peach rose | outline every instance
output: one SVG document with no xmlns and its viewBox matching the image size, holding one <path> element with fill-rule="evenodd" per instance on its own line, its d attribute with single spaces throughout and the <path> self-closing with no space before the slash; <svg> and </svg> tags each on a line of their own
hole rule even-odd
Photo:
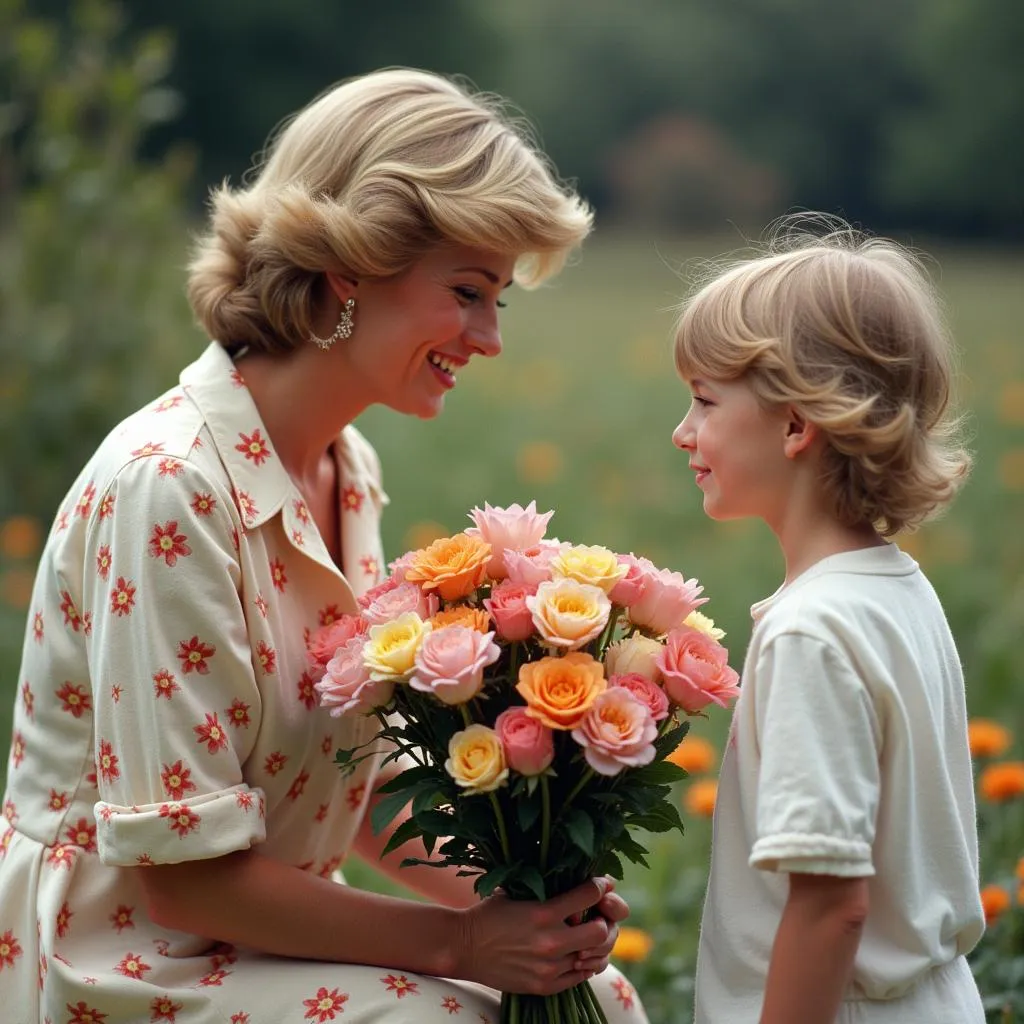
<svg viewBox="0 0 1024 1024">
<path fill-rule="evenodd" d="M 650 708 L 626 689 L 621 687 L 612 687 L 598 695 L 589 711 L 572 732 L 573 739 L 584 748 L 584 756 L 589 766 L 600 775 L 616 776 L 624 768 L 649 764 L 655 757 L 654 741 L 657 736 L 657 727 L 651 715 Z"/>
<path fill-rule="evenodd" d="M 314 674 L 318 679 L 322 676 L 328 662 L 334 655 L 338 648 L 355 636 L 365 635 L 370 624 L 360 616 L 344 614 L 331 623 L 316 630 L 307 641 L 307 656 L 310 663 L 314 668 Z"/>
<path fill-rule="evenodd" d="M 637 633 L 608 646 L 605 653 L 605 667 L 607 676 L 637 673 L 656 683 L 660 681 L 661 675 L 657 665 L 657 659 L 664 649 L 664 645 L 659 641 Z"/>
<path fill-rule="evenodd" d="M 699 596 L 703 590 L 696 579 L 686 580 L 680 573 L 658 568 L 647 559 L 638 559 L 643 572 L 643 589 L 639 599 L 629 607 L 629 618 L 634 624 L 660 635 L 681 625 L 688 615 L 708 600 Z"/>
<path fill-rule="evenodd" d="M 657 659 L 657 664 L 662 674 L 664 688 L 670 700 L 692 715 L 712 702 L 724 707 L 739 694 L 739 676 L 727 663 L 728 651 L 704 632 L 687 626 L 669 632 L 664 649 Z"/>
<path fill-rule="evenodd" d="M 422 591 L 416 584 L 407 582 L 398 585 L 377 596 L 363 610 L 363 616 L 370 625 L 381 625 L 389 622 L 408 612 L 414 612 L 422 619 L 429 619 L 438 611 L 439 601 L 436 595 Z"/>
<path fill-rule="evenodd" d="M 525 776 L 541 775 L 552 763 L 554 756 L 553 732 L 539 720 L 529 714 L 525 707 L 514 706 L 500 713 L 495 721 L 494 728 L 502 743 L 508 765 L 513 770 Z"/>
<path fill-rule="evenodd" d="M 568 730 L 576 727 L 593 704 L 599 694 L 607 688 L 601 664 L 585 653 L 573 652 L 560 657 L 547 657 L 521 665 L 516 689 L 526 702 L 529 715 L 553 729 Z"/>
<path fill-rule="evenodd" d="M 611 604 L 606 594 L 600 588 L 563 578 L 539 584 L 536 595 L 527 597 L 525 601 L 532 614 L 534 625 L 544 642 L 552 646 L 571 650 L 578 649 L 597 637 L 606 626 L 611 612 Z"/>
<path fill-rule="evenodd" d="M 553 578 L 566 578 L 597 587 L 607 595 L 627 573 L 629 567 L 619 562 L 617 555 L 605 547 L 580 545 L 568 547 L 557 555 L 551 563 Z"/>
<path fill-rule="evenodd" d="M 482 601 L 494 622 L 498 635 L 504 639 L 511 642 L 523 640 L 532 635 L 535 629 L 531 612 L 525 601 L 536 593 L 536 589 L 515 583 L 507 579 L 492 589 L 490 597 Z"/>
<path fill-rule="evenodd" d="M 664 691 L 655 683 L 639 673 L 627 673 L 608 677 L 609 688 L 619 687 L 626 689 L 649 708 L 655 722 L 661 721 L 668 717 L 669 709 L 668 699 Z"/>
<path fill-rule="evenodd" d="M 507 508 L 493 507 L 486 503 L 483 511 L 476 507 L 468 514 L 476 526 L 465 530 L 467 535 L 477 537 L 490 544 L 492 553 L 487 570 L 489 576 L 495 580 L 504 579 L 508 574 L 505 557 L 507 551 L 521 552 L 535 547 L 542 540 L 553 511 L 541 514 L 537 513 L 535 501 L 531 501 L 525 508 L 516 503 Z"/>
<path fill-rule="evenodd" d="M 503 746 L 496 732 L 486 726 L 475 724 L 453 735 L 449 743 L 449 756 L 445 763 L 445 769 L 458 785 L 466 790 L 467 795 L 485 793 L 497 789 L 507 781 L 509 770 L 505 760 Z"/>
<path fill-rule="evenodd" d="M 366 643 L 366 637 L 353 637 L 337 649 L 333 657 L 328 661 L 323 678 L 313 686 L 319 694 L 321 706 L 330 708 L 330 714 L 335 717 L 349 713 L 369 714 L 373 709 L 386 705 L 392 697 L 394 684 L 391 680 L 373 681 L 363 659 L 363 649 Z"/>
<path fill-rule="evenodd" d="M 415 657 L 415 668 L 408 682 L 412 688 L 432 694 L 447 705 L 460 705 L 474 697 L 482 686 L 484 669 L 500 658 L 500 649 L 493 641 L 493 632 L 481 633 L 472 628 L 455 625 L 431 631 L 423 640 Z"/>
<path fill-rule="evenodd" d="M 465 597 L 474 591 L 486 579 L 486 568 L 491 555 L 491 545 L 476 537 L 471 537 L 463 532 L 448 538 L 439 539 L 426 548 L 419 551 L 405 571 L 406 580 L 420 584 L 424 590 L 435 589 L 444 601 L 453 601 Z"/>
</svg>

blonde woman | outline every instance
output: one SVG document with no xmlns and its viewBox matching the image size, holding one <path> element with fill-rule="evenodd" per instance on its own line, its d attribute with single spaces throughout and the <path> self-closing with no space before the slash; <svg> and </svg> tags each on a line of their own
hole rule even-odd
<svg viewBox="0 0 1024 1024">
<path fill-rule="evenodd" d="M 214 342 L 181 374 L 181 384 L 116 427 L 78 477 L 59 511 L 39 568 L 19 680 L 13 751 L 0 829 L 0 1000 L 8 1021 L 80 1024 L 498 1020 L 495 989 L 552 994 L 594 974 L 611 1021 L 646 1019 L 627 981 L 605 967 L 625 905 L 598 879 L 542 906 L 474 898 L 469 880 L 424 868 L 400 873 L 427 901 L 403 900 L 355 890 L 332 878 L 351 851 L 377 862 L 386 836 L 372 836 L 366 811 L 378 776 L 374 762 L 343 780 L 333 763 L 335 749 L 360 744 L 369 725 L 318 710 L 303 635 L 347 611 L 382 575 L 379 517 L 386 500 L 374 451 L 350 423 L 372 403 L 424 418 L 436 416 L 470 360 L 500 354 L 499 297 L 512 282 L 530 286 L 553 273 L 590 229 L 590 213 L 495 102 L 427 73 L 392 69 L 342 83 L 301 111 L 278 135 L 250 187 L 214 191 L 210 223 L 191 265 L 188 292 L 196 317 Z M 569 925 L 572 915 L 596 904 L 602 912 L 590 923 Z"/>
<path fill-rule="evenodd" d="M 692 392 L 692 405 L 672 438 L 687 455 L 707 515 L 717 520 L 757 517 L 775 532 L 786 567 L 779 591 L 752 606 L 753 630 L 718 787 L 710 881 L 703 916 L 696 981 L 696 1024 L 905 1024 L 985 1024 L 982 1004 L 965 957 L 983 933 L 974 802 L 962 668 L 942 607 L 920 567 L 890 539 L 945 509 L 965 479 L 971 462 L 949 413 L 952 349 L 929 282 L 914 257 L 890 241 L 862 237 L 837 220 L 783 233 L 768 252 L 729 266 L 686 302 L 676 336 L 676 366 Z"/>
</svg>

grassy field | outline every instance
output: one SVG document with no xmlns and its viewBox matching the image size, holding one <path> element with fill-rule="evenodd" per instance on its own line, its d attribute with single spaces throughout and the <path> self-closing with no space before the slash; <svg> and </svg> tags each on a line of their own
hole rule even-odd
<svg viewBox="0 0 1024 1024">
<path fill-rule="evenodd" d="M 504 319 L 505 352 L 499 360 L 476 363 L 464 372 L 443 416 L 432 422 L 409 421 L 382 409 L 369 411 L 359 424 L 379 450 L 391 503 L 384 522 L 388 556 L 462 527 L 473 504 L 536 500 L 540 509 L 557 509 L 550 530 L 561 538 L 644 554 L 656 562 L 700 578 L 711 601 L 706 609 L 727 632 L 734 666 L 739 667 L 749 630 L 749 605 L 776 587 L 782 567 L 771 536 L 754 524 L 714 524 L 706 520 L 684 457 L 671 446 L 670 433 L 687 408 L 687 393 L 672 371 L 669 340 L 674 310 L 697 259 L 738 246 L 739 238 L 651 242 L 613 235 L 595 240 L 576 265 L 538 293 L 513 292 Z M 950 614 L 964 661 L 972 713 L 999 720 L 1015 736 L 1024 732 L 1024 671 L 1017 653 L 1024 620 L 1024 255 L 937 247 L 934 251 L 936 274 L 963 352 L 963 392 L 978 458 L 972 480 L 949 516 L 902 542 L 927 568 Z M 656 1022 L 687 1021 L 694 944 L 709 847 L 709 823 L 689 813 L 687 836 L 652 839 L 652 870 L 632 870 L 624 883 L 638 925 L 654 939 L 651 953 L 629 967 Z M 22 525 L 0 528 L 0 728 L 6 736 L 25 615 L 25 579 L 37 554 Z M 695 724 L 694 732 L 719 745 L 727 716 Z M 355 867 L 353 877 L 374 883 L 373 876 Z M 1015 840 L 1024 854 L 1024 828 Z"/>
</svg>

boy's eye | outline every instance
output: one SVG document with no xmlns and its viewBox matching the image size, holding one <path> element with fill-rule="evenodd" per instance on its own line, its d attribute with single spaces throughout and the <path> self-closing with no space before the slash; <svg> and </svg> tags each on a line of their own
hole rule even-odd
<svg viewBox="0 0 1024 1024">
<path fill-rule="evenodd" d="M 701 396 L 693 395 L 692 397 L 692 401 L 697 404 L 704 407 L 709 407 L 712 405 L 711 401 Z"/>
</svg>

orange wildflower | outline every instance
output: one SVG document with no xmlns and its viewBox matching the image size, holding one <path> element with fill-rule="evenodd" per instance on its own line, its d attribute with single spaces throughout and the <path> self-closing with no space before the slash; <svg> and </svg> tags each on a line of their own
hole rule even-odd
<svg viewBox="0 0 1024 1024">
<path fill-rule="evenodd" d="M 453 601 L 465 597 L 474 591 L 485 579 L 487 565 L 491 556 L 491 544 L 461 532 L 451 537 L 439 539 L 415 554 L 411 564 L 406 570 L 406 579 L 420 584 L 423 590 L 435 589 L 444 601 Z"/>
<path fill-rule="evenodd" d="M 620 928 L 611 953 L 612 957 L 625 962 L 641 962 L 647 958 L 654 944 L 653 939 L 650 934 L 639 928 L 625 926 Z"/>
<path fill-rule="evenodd" d="M 1021 857 L 1016 867 L 1016 877 L 1020 882 L 1024 883 L 1024 857 Z"/>
<path fill-rule="evenodd" d="M 1004 912 L 1010 907 L 1011 899 L 1009 892 L 1003 887 L 995 884 L 985 886 L 980 893 L 986 924 L 990 926 L 995 923 Z"/>
<path fill-rule="evenodd" d="M 717 759 L 717 751 L 713 744 L 701 737 L 687 735 L 670 755 L 666 759 L 691 774 L 703 774 L 713 769 Z"/>
<path fill-rule="evenodd" d="M 711 817 L 714 812 L 717 795 L 717 781 L 712 779 L 702 779 L 691 784 L 687 789 L 684 795 L 684 807 L 689 814 L 698 817 Z"/>
<path fill-rule="evenodd" d="M 968 725 L 968 736 L 971 756 L 975 758 L 1002 756 L 1009 747 L 1011 742 L 1011 732 L 1004 726 L 992 720 L 981 718 L 973 718 Z"/>
<path fill-rule="evenodd" d="M 1024 795 L 1024 761 L 1008 761 L 988 765 L 980 775 L 979 786 L 982 796 L 989 801 L 1002 802 Z"/>
<path fill-rule="evenodd" d="M 493 629 L 488 612 L 484 609 L 461 605 L 437 613 L 431 617 L 430 621 L 434 629 L 440 629 L 444 627 L 456 625 L 472 629 L 482 633 L 486 633 Z"/>
</svg>

